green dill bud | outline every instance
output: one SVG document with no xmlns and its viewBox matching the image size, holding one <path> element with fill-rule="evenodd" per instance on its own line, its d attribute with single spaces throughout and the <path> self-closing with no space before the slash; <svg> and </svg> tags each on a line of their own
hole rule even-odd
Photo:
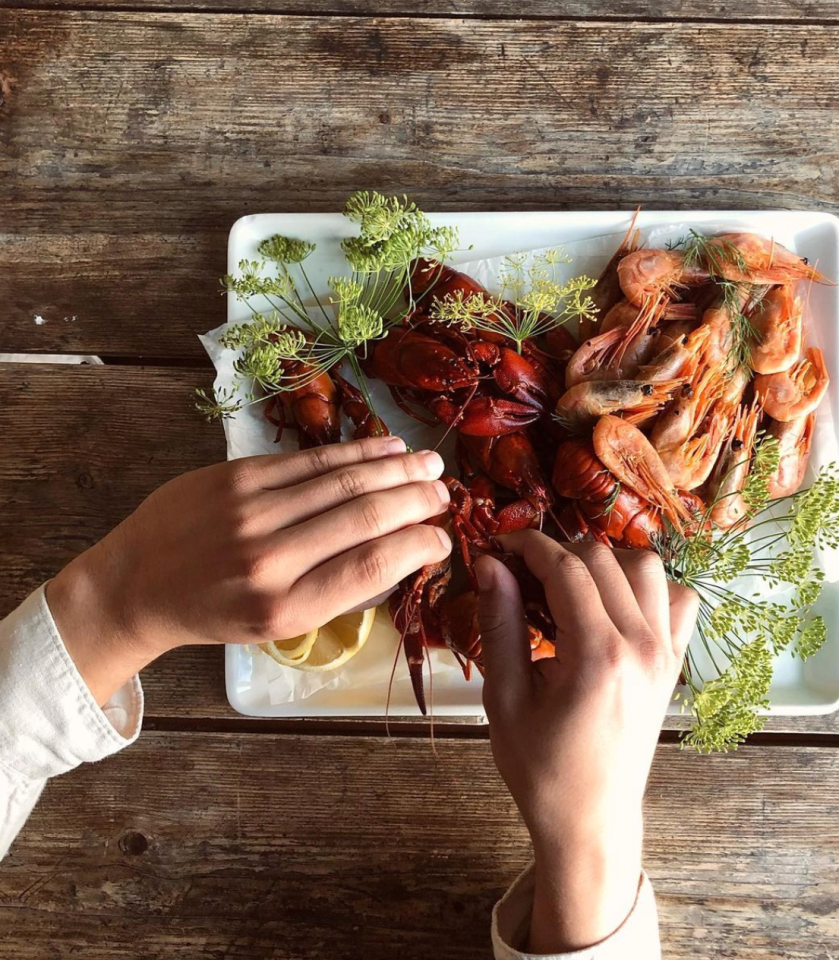
<svg viewBox="0 0 839 960">
<path fill-rule="evenodd" d="M 819 651 L 825 642 L 827 637 L 826 623 L 822 617 L 818 616 L 803 625 L 791 651 L 802 660 L 806 660 Z"/>
<path fill-rule="evenodd" d="M 242 402 L 235 399 L 236 390 L 229 388 L 221 388 L 214 390 L 212 398 L 204 389 L 196 389 L 195 394 L 196 398 L 195 407 L 208 421 L 228 418 L 240 410 L 242 406 Z"/>
<path fill-rule="evenodd" d="M 310 256 L 316 248 L 316 244 L 280 235 L 275 235 L 260 242 L 258 249 L 259 254 L 265 259 L 282 264 L 289 264 L 300 263 Z"/>
<path fill-rule="evenodd" d="M 234 368 L 237 374 L 244 379 L 256 382 L 265 390 L 276 390 L 281 374 L 281 366 L 278 359 L 277 351 L 273 345 L 264 346 L 256 346 L 246 349 L 242 356 L 234 360 Z"/>
<path fill-rule="evenodd" d="M 333 303 L 345 304 L 349 304 L 358 302 L 364 291 L 364 286 L 359 282 L 353 279 L 344 277 L 332 277 L 327 281 L 335 296 L 331 299 Z"/>
<path fill-rule="evenodd" d="M 349 347 L 355 348 L 368 340 L 381 336 L 383 329 L 383 318 L 380 314 L 368 306 L 360 304 L 346 304 L 340 309 L 338 317 L 338 337 Z"/>
<path fill-rule="evenodd" d="M 692 705 L 696 720 L 694 728 L 683 740 L 684 745 L 691 746 L 701 753 L 731 750 L 744 741 L 747 736 L 762 729 L 765 719 L 757 712 L 768 707 L 767 696 L 772 677 L 772 653 L 761 640 L 754 640 L 743 645 L 725 672 L 717 678 L 706 682 L 694 696 Z"/>
</svg>

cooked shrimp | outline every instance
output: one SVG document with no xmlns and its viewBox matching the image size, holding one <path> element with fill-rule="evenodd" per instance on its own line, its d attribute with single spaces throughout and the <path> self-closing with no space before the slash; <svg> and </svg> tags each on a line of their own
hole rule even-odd
<svg viewBox="0 0 839 960">
<path fill-rule="evenodd" d="M 711 272 L 732 281 L 756 284 L 776 284 L 799 280 L 811 280 L 819 282 L 829 282 L 826 277 L 796 254 L 788 250 L 773 240 L 749 233 L 738 232 L 720 235 L 706 241 L 706 249 L 713 248 L 714 253 L 704 256 Z"/>
<path fill-rule="evenodd" d="M 635 225 L 640 207 L 634 213 L 627 232 L 618 248 L 608 262 L 591 292 L 591 297 L 598 311 L 601 322 L 599 328 L 596 320 L 584 318 L 580 321 L 579 332 L 581 342 L 587 340 L 597 331 L 603 332 L 602 321 L 622 295 L 618 277 L 618 264 L 625 256 L 638 248 L 640 240 L 640 231 L 636 230 Z"/>
<path fill-rule="evenodd" d="M 698 431 L 714 403 L 719 397 L 722 385 L 722 380 L 717 370 L 706 366 L 693 381 L 684 385 L 680 393 L 659 417 L 654 425 L 650 438 L 652 445 L 659 451 L 669 448 L 677 448 L 683 444 Z"/>
<path fill-rule="evenodd" d="M 620 326 L 599 334 L 589 339 L 573 354 L 566 367 L 565 384 L 569 388 L 585 380 L 617 380 L 631 378 L 640 364 L 645 363 L 656 349 L 656 332 L 651 329 L 643 330 L 632 336 L 630 327 Z"/>
<path fill-rule="evenodd" d="M 736 299 L 727 304 L 721 295 L 702 314 L 702 324 L 710 327 L 711 333 L 706 345 L 704 359 L 710 365 L 725 369 L 730 367 L 733 357 L 735 344 L 734 339 L 735 334 L 732 322 L 732 313 L 736 311 L 742 312 L 751 297 L 751 291 L 745 288 L 738 288 Z"/>
<path fill-rule="evenodd" d="M 575 429 L 589 428 L 597 418 L 610 413 L 623 412 L 628 420 L 642 420 L 661 409 L 681 386 L 683 381 L 679 380 L 649 383 L 632 380 L 615 381 L 584 381 L 570 388 L 559 400 L 556 407 L 556 418 Z"/>
<path fill-rule="evenodd" d="M 751 375 L 749 369 L 743 365 L 739 365 L 725 375 L 721 380 L 720 401 L 731 406 L 735 406 L 740 403 L 751 380 Z"/>
<path fill-rule="evenodd" d="M 803 306 L 801 299 L 795 297 L 791 283 L 771 288 L 749 314 L 749 320 L 756 334 L 750 339 L 749 352 L 750 367 L 758 374 L 771 374 L 784 371 L 794 363 L 801 350 Z"/>
<path fill-rule="evenodd" d="M 648 363 L 639 367 L 635 375 L 636 379 L 652 382 L 673 379 L 687 375 L 691 376 L 700 360 L 705 343 L 711 332 L 707 326 L 701 326 L 674 339 L 666 338 L 664 333 L 660 336 L 656 351 Z M 666 345 L 661 348 L 662 340 Z"/>
<path fill-rule="evenodd" d="M 617 270 L 621 288 L 625 297 L 632 303 L 640 307 L 663 295 L 673 296 L 680 289 L 708 278 L 708 273 L 703 267 L 686 267 L 684 253 L 674 250 L 652 249 L 642 249 L 626 255 L 618 265 Z"/>
<path fill-rule="evenodd" d="M 660 325 L 660 331 L 658 343 L 659 352 L 663 351 L 674 342 L 691 333 L 699 327 L 696 319 L 690 320 L 675 320 L 666 324 Z M 694 305 L 679 304 L 682 306 L 688 306 L 693 307 Z"/>
<path fill-rule="evenodd" d="M 637 320 L 642 309 L 625 298 L 614 305 L 606 314 L 601 323 L 599 332 L 603 333 L 618 326 L 630 326 Z M 694 304 L 673 302 L 664 297 L 658 314 L 654 319 L 658 321 L 664 320 L 676 322 L 681 321 L 690 321 L 696 319 L 696 308 Z"/>
<path fill-rule="evenodd" d="M 674 485 L 683 490 L 694 490 L 706 481 L 718 458 L 721 447 L 731 428 L 737 408 L 717 401 L 708 415 L 682 444 L 659 450 L 659 455 Z"/>
<path fill-rule="evenodd" d="M 683 532 L 685 523 L 691 521 L 691 513 L 681 499 L 657 453 L 641 431 L 626 420 L 615 416 L 602 416 L 593 430 L 593 442 L 595 454 L 620 482 L 650 503 L 658 507 L 679 532 Z"/>
<path fill-rule="evenodd" d="M 755 439 L 761 408 L 756 402 L 749 405 L 741 405 L 737 410 L 731 431 L 726 438 L 708 481 L 707 496 L 713 504 L 710 515 L 713 522 L 722 529 L 728 529 L 748 517 L 748 506 L 742 495 L 751 467 Z"/>
<path fill-rule="evenodd" d="M 816 409 L 827 391 L 829 377 L 821 350 L 817 348 L 808 348 L 804 357 L 787 370 L 777 373 L 765 375 L 759 375 L 754 378 L 754 388 L 756 396 L 762 401 L 766 413 L 775 420 L 786 422 L 802 417 Z"/>
<path fill-rule="evenodd" d="M 809 458 L 815 426 L 816 415 L 814 411 L 805 416 L 786 422 L 770 420 L 767 425 L 767 434 L 777 439 L 780 457 L 778 467 L 768 484 L 769 495 L 774 499 L 794 493 L 801 485 Z"/>
</svg>

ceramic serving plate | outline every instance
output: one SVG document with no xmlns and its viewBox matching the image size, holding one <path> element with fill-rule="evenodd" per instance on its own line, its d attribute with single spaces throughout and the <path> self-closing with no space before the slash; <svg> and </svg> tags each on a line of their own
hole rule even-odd
<svg viewBox="0 0 839 960">
<path fill-rule="evenodd" d="M 631 215 L 624 211 L 455 213 L 431 215 L 433 222 L 458 226 L 465 251 L 453 261 L 461 263 L 626 232 Z M 253 656 L 247 648 L 229 644 L 226 651 L 226 687 L 230 704 L 241 713 L 254 716 L 298 717 L 383 716 L 386 708 L 386 685 L 320 689 L 305 699 L 279 703 L 272 692 L 282 668 L 263 655 Z M 656 227 L 678 223 L 702 229 L 739 228 L 771 236 L 816 263 L 828 277 L 839 278 L 839 220 L 829 214 L 791 211 L 653 211 L 640 213 L 637 225 L 645 234 Z M 778 658 L 770 697 L 772 714 L 799 715 L 830 713 L 839 707 L 839 582 L 828 582 L 815 611 L 827 618 L 829 638 L 819 654 L 804 664 L 785 655 Z M 228 271 L 233 272 L 241 259 L 256 259 L 259 241 L 277 233 L 317 242 L 318 248 L 306 264 L 316 290 L 325 290 L 326 277 L 347 272 L 337 242 L 354 231 L 340 214 L 261 214 L 242 217 L 231 229 L 228 251 Z M 809 292 L 808 323 L 824 353 L 831 376 L 829 399 L 819 411 L 819 428 L 833 439 L 836 429 L 830 410 L 836 410 L 839 385 L 839 347 L 836 340 L 839 317 L 839 287 L 813 285 Z M 468 682 L 452 670 L 434 689 L 434 713 L 438 716 L 467 716 L 483 722 L 480 679 Z M 390 716 L 415 716 L 419 714 L 408 682 L 403 677 L 394 685 L 389 708 Z M 356 659 L 393 655 L 384 640 L 368 644 Z M 227 320 L 237 322 L 248 318 L 247 308 L 230 297 Z M 229 455 L 240 455 L 228 434 Z M 827 571 L 828 580 L 839 581 L 839 572 Z M 383 620 L 378 633 L 388 637 Z M 674 702 L 670 712 L 680 712 Z"/>
</svg>

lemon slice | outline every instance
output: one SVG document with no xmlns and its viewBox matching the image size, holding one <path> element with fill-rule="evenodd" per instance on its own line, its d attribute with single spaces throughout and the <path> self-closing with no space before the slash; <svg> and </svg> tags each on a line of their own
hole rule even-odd
<svg viewBox="0 0 839 960">
<path fill-rule="evenodd" d="M 343 665 L 359 652 L 366 642 L 371 632 L 376 614 L 376 608 L 370 608 L 365 610 L 343 615 L 334 619 L 319 629 L 317 638 L 306 660 L 296 665 L 299 670 L 310 672 L 330 670 Z"/>
<path fill-rule="evenodd" d="M 318 637 L 318 629 L 316 628 L 306 634 L 288 639 L 276 641 L 269 641 L 259 645 L 260 649 L 277 662 L 285 666 L 296 666 L 308 657 Z"/>
<path fill-rule="evenodd" d="M 370 635 L 376 615 L 376 607 L 342 615 L 313 631 L 315 639 L 309 644 L 311 633 L 306 635 L 304 644 L 303 638 L 293 638 L 300 641 L 298 649 L 305 649 L 304 653 L 295 657 L 289 656 L 288 650 L 276 650 L 276 642 L 261 645 L 262 649 L 282 665 L 309 672 L 320 672 L 334 669 L 346 663 L 361 650 Z M 284 645 L 292 645 L 292 640 L 280 642 Z"/>
</svg>

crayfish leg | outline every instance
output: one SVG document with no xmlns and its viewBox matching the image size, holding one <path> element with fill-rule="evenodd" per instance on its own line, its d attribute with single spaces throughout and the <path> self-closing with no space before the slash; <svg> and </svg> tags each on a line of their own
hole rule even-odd
<svg viewBox="0 0 839 960">
<path fill-rule="evenodd" d="M 404 636 L 404 651 L 408 667 L 411 682 L 416 701 L 422 715 L 427 716 L 427 707 L 424 686 L 423 670 L 425 662 L 425 641 L 418 632 Z"/>
</svg>

